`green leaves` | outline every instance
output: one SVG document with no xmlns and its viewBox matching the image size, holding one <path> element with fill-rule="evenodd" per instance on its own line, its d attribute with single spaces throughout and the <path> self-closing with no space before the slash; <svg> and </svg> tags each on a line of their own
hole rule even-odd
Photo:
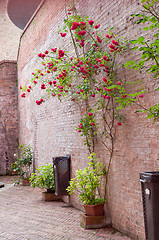
<svg viewBox="0 0 159 240">
<path fill-rule="evenodd" d="M 51 189 L 49 190 L 54 190 L 55 188 L 54 183 L 54 179 L 53 168 L 52 164 L 48 164 L 45 166 L 41 166 L 38 168 L 37 168 L 35 173 L 32 173 L 32 174 L 29 180 L 31 184 L 31 185 L 33 188 L 38 187 L 43 189 L 43 188 L 48 190 Z"/>
<path fill-rule="evenodd" d="M 97 205 L 97 204 L 106 202 L 106 199 L 104 198 L 100 198 L 97 193 L 97 189 L 101 184 L 101 178 L 105 173 L 105 169 L 102 163 L 98 162 L 95 153 L 92 153 L 89 158 L 90 158 L 91 161 L 89 163 L 87 168 L 82 169 L 78 169 L 76 172 L 76 178 L 71 179 L 70 184 L 70 185 L 67 189 L 68 193 L 71 195 L 76 191 L 74 190 L 78 190 L 79 194 L 79 197 L 83 204 L 88 205 Z"/>
<path fill-rule="evenodd" d="M 17 161 L 16 162 L 12 164 L 12 169 L 18 172 L 19 176 L 19 180 L 15 183 L 19 184 L 21 178 L 22 179 L 29 179 L 29 178 L 31 174 L 31 168 L 33 157 L 33 153 L 32 149 L 30 145 L 21 144 L 20 146 L 19 144 L 17 155 L 16 153 L 17 159 Z"/>
</svg>

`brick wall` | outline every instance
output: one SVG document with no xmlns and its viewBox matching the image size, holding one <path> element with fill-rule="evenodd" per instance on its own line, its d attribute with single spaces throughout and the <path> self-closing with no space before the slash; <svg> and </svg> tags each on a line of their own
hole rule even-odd
<svg viewBox="0 0 159 240">
<path fill-rule="evenodd" d="M 0 57 L 0 61 L 5 60 L 15 60 L 17 59 L 17 55 L 19 43 L 20 36 L 22 31 L 19 29 L 12 23 L 7 14 L 7 0 L 2 0 L 4 1 L 0 1 L 0 50 L 1 54 Z"/>
<path fill-rule="evenodd" d="M 120 230 L 127 233 L 135 239 L 144 239 L 144 232 L 143 215 L 139 177 L 139 172 L 144 171 L 158 170 L 159 158 L 157 144 L 159 136 L 158 131 L 158 123 L 152 125 L 152 120 L 146 120 L 144 115 L 139 115 L 134 113 L 136 109 L 133 109 L 127 108 L 124 112 L 126 115 L 126 122 L 120 127 L 116 127 L 116 132 L 115 149 L 110 173 L 109 184 L 109 195 L 108 199 L 113 225 Z M 39 93 L 37 90 L 24 99 L 20 98 L 20 91 L 19 94 L 19 109 L 20 119 L 19 124 L 20 142 L 30 144 L 33 146 L 35 154 L 35 165 L 37 166 L 48 162 L 52 162 L 52 156 L 71 154 L 71 171 L 72 177 L 77 168 L 83 168 L 87 165 L 87 161 L 88 152 L 83 144 L 83 140 L 75 130 L 79 120 L 80 114 L 79 110 L 75 104 L 65 101 L 61 103 L 55 98 L 49 100 L 44 104 L 38 107 L 35 103 Z M 21 45 L 18 62 L 18 73 L 19 85 L 28 85 L 33 71 L 40 66 L 37 57 L 34 55 L 49 48 L 59 47 L 62 43 L 62 48 L 72 51 L 69 44 L 69 37 L 65 38 L 65 41 L 57 35 L 58 26 L 65 15 L 64 8 L 64 1 L 52 0 L 46 0 L 32 22 L 27 29 L 21 40 Z M 80 0 L 77 5 L 77 9 L 81 11 L 83 15 L 89 15 L 91 19 L 97 19 L 103 30 L 114 26 L 116 33 L 130 39 L 135 39 L 141 32 L 142 26 L 133 24 L 133 20 L 130 16 L 133 12 L 138 12 L 140 7 L 137 0 L 128 1 L 124 0 L 113 1 L 107 0 L 102 1 Z M 155 82 L 147 75 L 142 75 L 132 70 L 124 70 L 119 71 L 119 78 L 125 77 L 130 80 L 144 79 L 146 87 L 150 89 L 155 86 Z M 148 107 L 151 104 L 156 103 L 159 97 L 156 91 L 155 97 L 150 91 L 145 96 L 143 100 Z M 97 149 L 99 158 L 107 164 L 107 154 L 100 144 Z M 121 61 L 125 61 L 139 57 L 133 53 L 128 51 Z M 71 202 L 75 207 L 82 208 L 76 196 L 72 196 Z"/>
<path fill-rule="evenodd" d="M 16 62 L 12 61 L 1 61 L 0 64 L 0 174 L 5 174 L 9 172 L 12 163 L 14 159 L 13 158 L 13 154 L 14 154 L 18 144 L 17 142 L 18 138 L 18 119 L 17 104 L 18 106 L 17 99 L 17 75 Z"/>
</svg>

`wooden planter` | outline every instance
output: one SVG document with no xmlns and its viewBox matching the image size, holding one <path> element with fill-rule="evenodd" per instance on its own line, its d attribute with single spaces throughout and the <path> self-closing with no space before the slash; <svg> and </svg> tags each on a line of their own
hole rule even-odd
<svg viewBox="0 0 159 240">
<path fill-rule="evenodd" d="M 86 215 L 89 216 L 103 216 L 104 214 L 104 204 L 100 204 L 98 205 L 83 205 L 83 206 L 85 210 Z"/>
<path fill-rule="evenodd" d="M 56 195 L 54 194 L 56 193 L 50 192 L 42 192 L 42 200 L 45 201 L 56 201 L 61 199 L 61 197 Z"/>
<path fill-rule="evenodd" d="M 80 226 L 86 229 L 91 229 L 102 228 L 106 227 L 106 217 L 104 216 L 87 216 L 84 214 L 80 214 Z"/>
<path fill-rule="evenodd" d="M 23 186 L 30 186 L 29 179 L 21 179 L 21 182 Z"/>
</svg>

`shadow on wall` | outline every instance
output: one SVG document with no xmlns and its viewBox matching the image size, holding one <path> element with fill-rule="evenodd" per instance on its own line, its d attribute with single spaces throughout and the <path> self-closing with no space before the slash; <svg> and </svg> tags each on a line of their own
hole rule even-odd
<svg viewBox="0 0 159 240">
<path fill-rule="evenodd" d="M 10 19 L 18 28 L 23 29 L 24 29 L 27 24 L 34 13 L 38 7 L 42 0 L 34 0 L 30 1 L 26 0 L 10 0 L 8 1 L 7 12 Z"/>
</svg>

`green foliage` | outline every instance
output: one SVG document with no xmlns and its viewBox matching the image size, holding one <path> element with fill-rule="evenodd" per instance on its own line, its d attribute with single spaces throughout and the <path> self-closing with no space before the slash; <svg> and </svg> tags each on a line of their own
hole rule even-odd
<svg viewBox="0 0 159 240">
<path fill-rule="evenodd" d="M 11 165 L 12 169 L 13 170 L 18 172 L 19 178 L 16 182 L 18 184 L 20 183 L 20 179 L 29 179 L 29 178 L 31 174 L 31 169 L 33 157 L 33 152 L 31 147 L 30 146 L 30 145 L 21 144 L 18 148 L 18 152 L 16 153 L 17 159 L 17 161 Z"/>
<path fill-rule="evenodd" d="M 89 158 L 90 158 L 89 166 L 86 168 L 82 170 L 83 169 L 78 169 L 76 172 L 76 178 L 71 179 L 70 184 L 70 185 L 67 189 L 69 195 L 72 195 L 75 191 L 77 189 L 79 193 L 79 197 L 83 204 L 86 205 L 98 205 L 98 204 L 106 202 L 106 199 L 104 198 L 99 197 L 97 193 L 97 188 L 100 187 L 101 183 L 101 176 L 102 176 L 106 173 L 105 170 L 104 166 L 99 162 L 97 162 L 96 154 L 94 153 L 92 153 Z"/>
<path fill-rule="evenodd" d="M 54 183 L 54 179 L 53 168 L 52 164 L 48 164 L 45 166 L 41 166 L 38 168 L 37 168 L 35 173 L 32 173 L 31 178 L 30 176 L 29 182 L 30 182 L 32 187 L 34 188 L 37 187 L 43 189 L 43 188 L 49 190 L 54 190 L 55 188 Z"/>
<path fill-rule="evenodd" d="M 141 23 L 144 25 L 143 30 L 148 32 L 147 36 L 150 38 L 146 40 L 143 36 L 139 36 L 137 40 L 133 40 L 129 41 L 136 46 L 131 49 L 134 50 L 138 50 L 141 54 L 140 58 L 142 58 L 138 61 L 129 61 L 123 66 L 125 67 L 132 68 L 137 71 L 140 70 L 140 72 L 144 71 L 153 75 L 153 79 L 154 78 L 158 80 L 159 76 L 159 38 L 158 40 L 159 32 L 159 23 L 158 4 L 159 4 L 158 0 L 142 0 L 141 2 L 144 10 L 140 13 L 131 15 L 134 17 L 138 17 L 138 21 L 135 23 L 139 24 Z M 147 118 L 153 119 L 155 121 L 153 122 L 158 121 L 159 117 L 159 108 L 158 104 L 156 104 L 148 109 L 140 105 L 141 109 L 135 112 L 143 112 L 147 113 Z M 158 87 L 155 91 L 159 91 Z M 123 105 L 121 102 L 120 106 Z"/>
<path fill-rule="evenodd" d="M 133 68 L 136 70 L 144 70 L 149 73 L 152 73 L 154 78 L 157 78 L 159 75 L 159 38 L 158 40 L 159 32 L 159 16 L 157 12 L 157 7 L 158 1 L 141 1 L 141 3 L 146 3 L 143 5 L 144 11 L 139 14 L 135 14 L 131 15 L 134 17 L 138 17 L 139 18 L 137 22 L 135 23 L 139 24 L 142 23 L 147 25 L 142 29 L 149 32 L 149 38 L 147 41 L 143 36 L 139 36 L 137 40 L 131 40 L 130 43 L 134 44 L 139 46 L 136 46 L 131 49 L 133 50 L 137 50 L 141 52 L 141 57 L 142 61 L 128 61 L 124 66 L 126 67 L 131 66 L 128 68 Z M 150 66 L 146 63 L 150 61 Z"/>
</svg>

